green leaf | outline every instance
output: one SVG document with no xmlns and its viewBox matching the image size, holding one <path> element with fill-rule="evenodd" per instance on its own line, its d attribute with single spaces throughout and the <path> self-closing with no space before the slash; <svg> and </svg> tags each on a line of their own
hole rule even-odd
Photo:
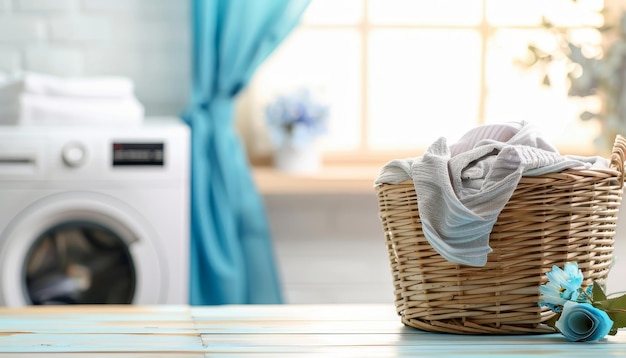
<svg viewBox="0 0 626 358">
<path fill-rule="evenodd" d="M 625 312 L 626 314 L 626 294 L 615 298 L 605 299 L 607 309 L 618 309 Z"/>
<path fill-rule="evenodd" d="M 626 312 L 625 312 L 606 311 L 608 316 L 610 317 L 613 322 L 612 330 L 613 329 L 617 329 L 626 327 Z"/>
<path fill-rule="evenodd" d="M 590 120 L 598 117 L 599 116 L 595 113 L 593 113 L 588 111 L 584 111 L 584 112 L 580 114 L 580 119 L 584 121 Z"/>
<path fill-rule="evenodd" d="M 557 313 L 559 314 L 556 314 L 546 321 L 545 322 L 547 325 L 553 328 L 558 331 L 558 330 L 556 327 L 556 322 L 559 318 L 561 314 L 562 313 Z"/>
<path fill-rule="evenodd" d="M 602 291 L 600 294 L 599 292 L 597 297 L 599 298 L 603 296 L 605 297 L 603 300 L 596 301 L 596 289 L 594 284 L 594 293 L 593 291 L 594 301 L 593 306 L 605 311 L 614 323 L 612 329 L 617 329 L 626 327 L 626 294 L 615 298 L 606 299 L 606 297 Z"/>
<path fill-rule="evenodd" d="M 553 24 L 547 17 L 543 16 L 542 17 L 542 26 L 545 28 L 553 28 L 554 26 Z"/>
<path fill-rule="evenodd" d="M 606 295 L 602 289 L 601 285 L 598 282 L 594 281 L 593 284 L 593 292 L 592 290 L 593 301 L 596 302 L 603 301 L 607 299 Z"/>
</svg>

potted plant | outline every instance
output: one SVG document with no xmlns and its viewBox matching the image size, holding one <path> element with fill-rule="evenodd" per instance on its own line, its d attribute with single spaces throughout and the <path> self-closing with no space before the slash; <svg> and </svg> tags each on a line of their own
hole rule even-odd
<svg viewBox="0 0 626 358">
<path fill-rule="evenodd" d="M 295 173 L 313 173 L 319 170 L 321 165 L 321 155 L 317 143 L 318 137 L 327 131 L 327 123 L 329 112 L 328 106 L 324 104 L 307 88 L 301 88 L 292 92 L 278 95 L 266 108 L 265 113 L 274 149 L 274 164 L 278 170 Z"/>
</svg>

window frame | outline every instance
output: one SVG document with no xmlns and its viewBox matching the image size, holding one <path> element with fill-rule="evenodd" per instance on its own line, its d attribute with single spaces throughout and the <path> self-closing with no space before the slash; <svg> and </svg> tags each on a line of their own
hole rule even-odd
<svg viewBox="0 0 626 358">
<path fill-rule="evenodd" d="M 300 27 L 307 30 L 346 29 L 357 29 L 360 36 L 360 68 L 362 83 L 360 90 L 360 127 L 358 148 L 352 151 L 324 151 L 324 164 L 338 166 L 352 165 L 357 166 L 380 166 L 392 159 L 419 156 L 427 149 L 419 148 L 408 150 L 391 149 L 387 150 L 373 149 L 368 146 L 371 119 L 369 109 L 370 98 L 369 89 L 370 83 L 369 72 L 370 59 L 368 55 L 370 34 L 375 30 L 382 29 L 461 29 L 476 31 L 480 39 L 480 71 L 478 87 L 478 108 L 473 125 L 480 125 L 486 123 L 488 95 L 487 70 L 489 40 L 498 29 L 541 29 L 541 25 L 493 25 L 488 20 L 488 0 L 480 0 L 482 4 L 480 22 L 474 25 L 468 24 L 456 25 L 408 24 L 375 24 L 369 17 L 370 11 L 369 0 L 359 0 L 362 5 L 363 13 L 359 21 L 352 24 L 324 24 L 301 22 Z M 255 110 L 250 103 L 250 91 L 244 91 L 238 104 L 238 128 L 247 146 L 250 160 L 253 165 L 269 165 L 272 160 L 272 152 L 267 145 L 255 146 L 254 142 L 258 140 L 258 132 L 263 123 L 246 123 L 245 117 Z M 590 152 L 591 148 L 574 145 L 559 145 L 559 149 L 564 153 L 580 155 L 597 154 Z"/>
</svg>

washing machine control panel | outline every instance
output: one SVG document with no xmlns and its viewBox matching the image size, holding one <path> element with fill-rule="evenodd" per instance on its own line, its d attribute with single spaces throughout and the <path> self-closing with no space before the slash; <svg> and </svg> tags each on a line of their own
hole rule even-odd
<svg viewBox="0 0 626 358">
<path fill-rule="evenodd" d="M 115 142 L 112 146 L 112 162 L 112 166 L 164 166 L 164 142 L 137 143 L 125 142 Z"/>
<path fill-rule="evenodd" d="M 75 168 L 80 166 L 84 164 L 87 158 L 87 152 L 86 148 L 82 143 L 78 142 L 69 142 L 62 148 L 61 155 L 63 163 L 69 167 Z"/>
<path fill-rule="evenodd" d="M 161 183 L 158 185 L 178 185 L 179 180 L 187 181 L 189 173 L 189 162 L 179 158 L 189 158 L 189 130 L 187 126 L 174 120 L 161 122 L 147 123 L 138 127 L 63 127 L 27 126 L 0 127 L 0 181 L 17 181 L 22 183 L 38 181 L 43 181 L 50 185 L 77 187 L 83 185 L 90 185 L 91 181 L 105 182 L 115 182 L 124 187 L 131 185 L 143 186 L 147 183 Z"/>
</svg>

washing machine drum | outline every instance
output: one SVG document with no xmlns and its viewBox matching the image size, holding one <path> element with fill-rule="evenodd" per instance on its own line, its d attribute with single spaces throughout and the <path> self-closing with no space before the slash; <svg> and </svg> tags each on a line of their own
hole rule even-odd
<svg viewBox="0 0 626 358">
<path fill-rule="evenodd" d="M 107 228 L 94 223 L 79 222 L 61 224 L 48 230 L 36 239 L 24 262 L 25 284 L 25 291 L 31 304 L 127 304 L 132 303 L 136 286 L 134 262 L 123 240 Z"/>
<path fill-rule="evenodd" d="M 166 278 L 163 274 L 167 263 L 160 260 L 156 243 L 156 233 L 137 211 L 115 198 L 97 193 L 71 192 L 47 197 L 32 204 L 18 214 L 0 235 L 0 305 L 16 306 L 27 305 L 70 304 L 155 304 L 163 302 L 165 296 Z"/>
</svg>

